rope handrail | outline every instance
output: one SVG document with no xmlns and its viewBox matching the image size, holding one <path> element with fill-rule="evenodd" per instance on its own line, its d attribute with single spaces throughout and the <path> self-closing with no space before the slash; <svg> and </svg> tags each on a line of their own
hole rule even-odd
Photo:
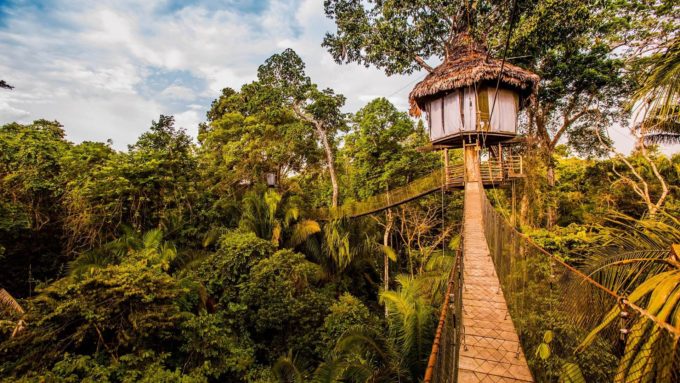
<svg viewBox="0 0 680 383">
<path fill-rule="evenodd" d="M 603 292 L 611 296 L 624 305 L 628 307 L 651 320 L 671 333 L 676 337 L 680 339 L 680 329 L 676 328 L 661 320 L 656 316 L 632 302 L 628 301 L 625 296 L 619 294 L 596 281 L 591 277 L 565 262 L 558 257 L 544 249 L 531 238 L 525 234 L 520 232 L 508 222 L 507 218 L 498 212 L 490 203 L 485 193 L 482 193 L 482 197 L 487 207 L 491 209 L 513 233 L 519 236 L 535 249 L 561 265 L 580 278 L 584 281 L 594 286 Z"/>
<path fill-rule="evenodd" d="M 444 185 L 445 181 L 445 176 L 440 168 L 425 176 L 417 179 L 404 186 L 370 197 L 362 201 L 350 202 L 334 208 L 320 208 L 312 211 L 312 216 L 320 220 L 336 219 L 346 217 L 355 218 L 370 214 L 395 206 L 408 202 L 441 189 Z"/>
<path fill-rule="evenodd" d="M 454 263 L 449 274 L 445 296 L 440 311 L 439 320 L 424 377 L 423 383 L 429 383 L 439 381 L 442 373 L 447 373 L 447 367 L 443 364 L 447 362 L 441 355 L 443 350 L 446 357 L 449 345 L 453 344 L 453 356 L 452 360 L 448 361 L 455 369 L 457 361 L 457 351 L 459 340 L 457 332 L 453 336 L 453 343 L 447 341 L 448 329 L 452 329 L 455 332 L 460 330 L 456 323 L 456 318 L 460 313 L 462 275 L 463 249 L 463 227 L 461 225 L 459 246 L 456 252 Z M 444 347 L 441 346 L 442 339 L 444 339 Z"/>
</svg>

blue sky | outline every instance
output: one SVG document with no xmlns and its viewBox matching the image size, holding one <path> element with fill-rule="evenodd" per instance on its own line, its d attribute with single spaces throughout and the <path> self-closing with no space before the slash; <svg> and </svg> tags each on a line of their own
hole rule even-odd
<svg viewBox="0 0 680 383">
<path fill-rule="evenodd" d="M 353 112 L 375 97 L 388 97 L 400 109 L 407 110 L 407 95 L 414 83 L 423 77 L 425 73 L 387 77 L 379 70 L 354 64 L 338 65 L 320 45 L 325 32 L 335 29 L 333 23 L 324 16 L 322 0 L 236 0 L 188 1 L 172 0 L 118 1 L 0 0 L 0 77 L 16 87 L 13 91 L 0 91 L 0 124 L 15 121 L 26 123 L 39 118 L 56 119 L 64 125 L 69 140 L 76 142 L 113 140 L 115 149 L 126 149 L 161 113 L 174 115 L 178 124 L 194 136 L 211 102 L 225 86 L 237 88 L 255 78 L 257 67 L 269 56 L 290 47 L 296 50 L 306 62 L 308 75 L 323 87 L 330 87 L 347 97 L 346 111 Z M 633 141 L 625 129 L 611 129 L 618 147 L 628 151 Z"/>
<path fill-rule="evenodd" d="M 337 65 L 320 45 L 324 33 L 333 28 L 332 21 L 325 18 L 321 0 L 268 0 L 180 1 L 176 0 L 118 1 L 43 0 L 39 1 L 0 1 L 0 47 L 4 53 L 0 59 L 0 77 L 16 87 L 13 91 L 0 92 L 0 124 L 12 121 L 29 122 L 37 118 L 55 119 L 64 124 L 69 139 L 74 142 L 113 139 L 115 148 L 122 149 L 135 140 L 160 113 L 175 115 L 177 123 L 194 135 L 212 100 L 227 86 L 237 88 L 255 78 L 257 67 L 269 56 L 291 46 L 306 61 L 308 74 L 323 87 L 331 87 L 348 97 L 346 111 L 355 111 L 372 98 L 391 95 L 390 100 L 405 110 L 409 87 L 403 87 L 423 75 L 386 77 L 381 71 L 357 65 Z"/>
</svg>

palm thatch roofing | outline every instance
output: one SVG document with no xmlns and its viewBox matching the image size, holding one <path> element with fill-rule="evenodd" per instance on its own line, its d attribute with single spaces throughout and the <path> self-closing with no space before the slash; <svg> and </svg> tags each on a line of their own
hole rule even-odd
<svg viewBox="0 0 680 383">
<path fill-rule="evenodd" d="M 540 77 L 534 73 L 507 62 L 489 57 L 486 49 L 466 33 L 461 33 L 456 38 L 443 63 L 437 67 L 424 79 L 416 85 L 409 95 L 411 106 L 411 114 L 420 115 L 420 109 L 424 108 L 426 101 L 440 93 L 444 93 L 448 91 L 486 82 L 495 84 L 503 66 L 500 81 L 501 86 L 512 88 L 516 90 L 524 97 L 528 97 L 534 94 L 537 90 Z"/>
</svg>

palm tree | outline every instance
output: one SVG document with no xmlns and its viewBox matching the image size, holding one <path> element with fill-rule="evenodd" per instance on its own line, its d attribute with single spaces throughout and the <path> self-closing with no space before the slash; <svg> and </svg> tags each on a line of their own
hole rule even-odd
<svg viewBox="0 0 680 383">
<path fill-rule="evenodd" d="M 310 236 L 321 231 L 320 225 L 315 221 L 307 219 L 301 219 L 300 215 L 302 203 L 301 199 L 295 195 L 285 199 L 274 190 L 269 189 L 263 195 L 253 191 L 246 194 L 243 200 L 243 211 L 239 226 L 244 229 L 255 233 L 258 237 L 270 240 L 277 246 L 283 244 L 292 248 L 304 243 Z"/>
<path fill-rule="evenodd" d="M 379 331 L 375 329 L 357 326 L 349 329 L 338 341 L 335 347 L 333 357 L 319 365 L 309 377 L 305 375 L 305 370 L 290 353 L 278 359 L 272 369 L 276 377 L 283 383 L 302 383 L 309 381 L 316 383 L 335 383 L 342 382 L 365 383 L 385 383 L 398 381 L 406 383 L 411 381 L 409 375 L 402 366 L 404 358 L 398 353 L 398 348 L 391 338 L 387 338 Z"/>
<path fill-rule="evenodd" d="M 173 244 L 163 240 L 164 234 L 161 229 L 153 229 L 146 232 L 142 235 L 128 228 L 124 228 L 123 233 L 120 238 L 107 243 L 100 247 L 83 253 L 69 264 L 70 275 L 76 276 L 92 272 L 108 265 L 117 263 L 126 258 L 128 259 L 145 260 L 150 265 L 159 266 L 165 271 L 169 270 L 172 262 L 177 258 L 178 252 Z"/>
<path fill-rule="evenodd" d="M 412 373 L 417 374 L 424 370 L 426 360 L 430 349 L 433 332 L 433 325 L 435 321 L 435 309 L 430 303 L 430 298 L 428 293 L 430 280 L 402 274 L 396 277 L 399 288 L 395 291 L 383 291 L 380 295 L 380 301 L 385 304 L 388 309 L 388 322 L 391 336 L 396 340 L 402 355 L 407 357 Z"/>
<path fill-rule="evenodd" d="M 680 330 L 680 254 L 676 244 L 680 242 L 680 221 L 671 215 L 664 215 L 661 220 L 636 220 L 619 214 L 611 220 L 619 225 L 608 234 L 611 239 L 588 260 L 587 269 L 595 280 L 626 298 L 630 302 L 644 309 L 645 315 L 634 312 L 636 316 L 629 325 L 624 352 L 615 375 L 615 382 L 638 382 L 644 376 L 647 381 L 670 382 L 680 371 L 676 371 L 678 364 L 677 340 L 666 326 Z M 600 333 L 618 320 L 629 315 L 630 308 L 623 304 L 615 304 L 600 323 L 586 337 L 578 349 L 582 350 L 592 344 Z"/>
<path fill-rule="evenodd" d="M 651 58 L 651 69 L 631 101 L 644 105 L 646 115 L 640 127 L 646 142 L 655 143 L 680 143 L 680 36 L 674 39 L 665 51 Z"/>
</svg>

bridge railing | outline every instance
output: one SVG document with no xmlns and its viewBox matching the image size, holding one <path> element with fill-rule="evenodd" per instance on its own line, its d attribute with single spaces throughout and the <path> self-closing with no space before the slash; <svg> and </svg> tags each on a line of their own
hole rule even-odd
<svg viewBox="0 0 680 383">
<path fill-rule="evenodd" d="M 439 320 L 423 383 L 454 383 L 457 375 L 457 368 L 462 327 L 460 320 L 462 313 L 463 257 L 463 240 L 462 235 L 463 231 L 461 228 L 461 235 L 459 247 L 456 252 L 455 262 L 450 273 L 447 288 L 440 312 Z"/>
<path fill-rule="evenodd" d="M 404 186 L 373 196 L 361 201 L 351 202 L 344 203 L 336 208 L 321 208 L 312 212 L 313 217 L 320 220 L 326 220 L 347 217 L 358 217 L 374 213 L 385 209 L 389 207 L 399 205 L 440 189 L 443 185 L 444 181 L 444 173 L 442 169 L 438 169 L 427 175 L 415 180 Z"/>
<path fill-rule="evenodd" d="M 680 355 L 678 348 L 680 331 L 663 320 L 601 285 L 591 278 L 538 246 L 527 237 L 514 229 L 483 195 L 483 216 L 487 241 L 510 313 L 535 382 L 680 382 Z M 582 343 L 587 338 L 591 341 L 586 344 Z"/>
</svg>

